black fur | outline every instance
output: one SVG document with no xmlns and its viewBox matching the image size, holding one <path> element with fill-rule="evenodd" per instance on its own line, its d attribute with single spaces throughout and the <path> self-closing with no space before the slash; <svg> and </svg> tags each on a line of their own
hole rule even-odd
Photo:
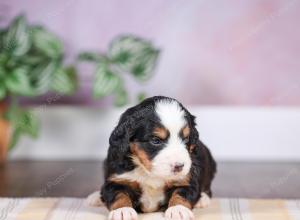
<svg viewBox="0 0 300 220">
<path fill-rule="evenodd" d="M 141 103 L 125 111 L 121 116 L 118 124 L 112 133 L 109 140 L 110 145 L 107 158 L 104 165 L 105 175 L 105 183 L 101 190 L 101 198 L 108 208 L 110 207 L 119 192 L 124 192 L 129 196 L 135 209 L 141 213 L 141 205 L 139 201 L 141 195 L 141 191 L 138 187 L 134 189 L 126 185 L 121 185 L 110 181 L 109 179 L 112 175 L 124 173 L 133 170 L 136 166 L 131 159 L 131 152 L 129 144 L 138 138 L 140 145 L 151 159 L 164 147 L 163 143 L 160 147 L 153 147 L 148 141 L 150 137 L 152 128 L 160 124 L 159 118 L 156 115 L 154 109 L 156 102 L 163 99 L 174 100 L 170 98 L 161 96 L 156 96 L 146 99 Z M 190 154 L 192 162 L 192 166 L 190 171 L 191 175 L 189 186 L 179 187 L 172 186 L 165 189 L 165 201 L 160 208 L 164 211 L 168 206 L 168 202 L 175 189 L 177 193 L 188 201 L 193 207 L 197 202 L 201 196 L 201 192 L 205 192 L 210 196 L 212 195 L 211 190 L 211 183 L 214 177 L 216 170 L 216 164 L 209 150 L 199 139 L 199 135 L 196 128 L 195 117 L 191 114 L 180 104 L 181 108 L 186 112 L 185 116 L 191 130 L 187 146 L 195 145 Z"/>
</svg>

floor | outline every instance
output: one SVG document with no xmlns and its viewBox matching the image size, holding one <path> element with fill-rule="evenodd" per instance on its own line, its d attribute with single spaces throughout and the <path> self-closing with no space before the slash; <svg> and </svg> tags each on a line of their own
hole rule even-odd
<svg viewBox="0 0 300 220">
<path fill-rule="evenodd" d="M 27 197 L 31 196 L 44 197 L 54 197 L 58 196 L 75 197 L 85 197 L 90 193 L 99 189 L 102 182 L 102 163 L 98 161 L 49 161 L 45 162 L 33 161 L 16 161 L 9 162 L 4 166 L 0 164 L 0 197 Z M 288 198 L 286 199 L 300 198 L 300 163 L 265 163 L 259 162 L 255 163 L 235 162 L 218 162 L 218 173 L 213 184 L 214 197 L 234 197 L 257 198 Z"/>
</svg>

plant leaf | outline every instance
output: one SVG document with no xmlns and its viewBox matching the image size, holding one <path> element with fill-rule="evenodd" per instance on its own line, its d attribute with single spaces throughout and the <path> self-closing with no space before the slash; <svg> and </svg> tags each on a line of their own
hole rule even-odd
<svg viewBox="0 0 300 220">
<path fill-rule="evenodd" d="M 16 145 L 20 138 L 22 133 L 20 129 L 14 129 L 11 136 L 9 146 L 9 150 L 12 150 Z"/>
<path fill-rule="evenodd" d="M 138 102 L 142 102 L 146 97 L 147 96 L 146 93 L 142 92 L 140 92 L 137 96 L 137 98 Z"/>
<path fill-rule="evenodd" d="M 22 134 L 26 134 L 31 136 L 31 137 L 35 138 L 38 136 L 39 126 L 39 122 L 38 120 L 32 112 L 27 110 L 23 110 L 19 108 L 14 108 L 8 111 L 6 115 L 6 116 L 11 122 L 13 130 L 13 132 L 10 144 L 10 149 L 11 149 L 16 145 Z"/>
<path fill-rule="evenodd" d="M 8 90 L 12 93 L 20 95 L 28 96 L 32 96 L 34 94 L 30 85 L 30 81 L 28 75 L 28 68 L 24 67 L 20 67 L 13 70 L 12 73 L 8 74 L 5 80 L 5 84 Z"/>
<path fill-rule="evenodd" d="M 36 50 L 37 50 L 41 52 L 47 56 L 55 59 L 60 57 L 63 53 L 63 47 L 62 43 L 58 37 L 52 33 L 40 27 L 32 27 L 31 30 L 33 38 L 33 44 Z"/>
<path fill-rule="evenodd" d="M 28 53 L 29 54 L 25 54 L 27 55 L 18 60 L 18 62 L 24 64 L 22 65 L 27 65 L 35 67 L 40 64 L 45 62 L 45 57 L 40 54 L 36 54 Z"/>
<path fill-rule="evenodd" d="M 124 106 L 124 105 L 128 103 L 128 95 L 125 89 L 123 88 L 119 88 L 121 89 L 118 89 L 115 93 L 114 105 L 118 107 Z"/>
<path fill-rule="evenodd" d="M 26 21 L 25 17 L 21 15 L 21 16 L 16 17 L 13 21 L 5 35 L 4 38 L 3 46 L 5 50 L 11 53 L 15 56 L 21 56 L 28 52 L 31 46 L 31 40 Z"/>
<path fill-rule="evenodd" d="M 100 62 L 101 62 L 107 59 L 104 55 L 99 54 L 95 52 L 83 52 L 78 55 L 78 59 L 82 61 Z"/>
<path fill-rule="evenodd" d="M 30 80 L 32 84 L 35 96 L 41 95 L 47 93 L 51 87 L 53 76 L 57 70 L 58 64 L 55 62 L 49 62 L 45 63 L 42 63 L 39 65 L 34 69 L 32 71 L 30 74 Z"/>
<path fill-rule="evenodd" d="M 18 129 L 19 128 L 22 132 L 22 133 L 27 134 L 34 138 L 35 138 L 38 136 L 39 126 L 39 122 L 35 115 L 34 116 L 33 112 L 27 110 L 21 112 L 19 118 L 18 123 L 16 124 Z"/>
<path fill-rule="evenodd" d="M 1 82 L 0 80 L 0 100 L 4 99 L 6 96 L 6 90 L 5 85 L 2 80 Z"/>
<path fill-rule="evenodd" d="M 0 65 L 0 81 L 4 80 L 4 78 L 6 74 L 6 72 L 4 66 L 1 66 L 1 62 Z"/>
<path fill-rule="evenodd" d="M 137 79 L 141 81 L 145 81 L 149 79 L 151 76 L 154 69 L 155 68 L 159 53 L 159 52 L 154 50 L 150 50 L 148 51 L 144 51 L 140 56 L 136 58 L 135 63 L 131 68 L 131 69 L 129 72 Z"/>
<path fill-rule="evenodd" d="M 74 67 L 70 67 L 66 68 L 59 67 L 55 72 L 53 76 L 53 79 L 51 85 L 52 90 L 61 94 L 69 95 L 73 93 L 76 89 L 77 85 L 77 76 L 76 71 Z"/>
<path fill-rule="evenodd" d="M 150 77 L 152 72 L 154 69 L 159 53 L 159 51 L 152 46 L 151 43 L 140 38 L 135 37 L 131 36 L 121 36 L 112 41 L 108 54 L 112 61 L 123 70 L 130 73 L 137 79 L 141 81 L 145 81 Z"/>
<path fill-rule="evenodd" d="M 118 90 L 121 85 L 121 81 L 120 77 L 111 71 L 106 63 L 100 63 L 97 68 L 95 75 L 95 82 L 93 86 L 93 94 L 95 98 L 100 98 L 108 95 Z"/>
</svg>

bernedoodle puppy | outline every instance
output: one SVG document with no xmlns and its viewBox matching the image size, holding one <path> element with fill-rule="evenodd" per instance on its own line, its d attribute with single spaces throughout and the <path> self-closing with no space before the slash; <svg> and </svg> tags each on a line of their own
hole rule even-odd
<svg viewBox="0 0 300 220">
<path fill-rule="evenodd" d="M 143 213 L 159 211 L 165 211 L 165 219 L 194 219 L 192 209 L 196 206 L 204 207 L 208 205 L 212 195 L 211 186 L 216 170 L 216 164 L 209 150 L 199 139 L 194 116 L 180 103 L 176 99 L 160 96 L 156 96 L 147 99 L 135 106 L 126 110 L 122 115 L 118 124 L 110 136 L 108 154 L 104 164 L 105 174 L 105 181 L 100 194 L 96 192 L 88 197 L 88 203 L 95 205 L 100 204 L 100 199 L 110 211 L 109 220 L 137 220 L 137 213 Z"/>
</svg>

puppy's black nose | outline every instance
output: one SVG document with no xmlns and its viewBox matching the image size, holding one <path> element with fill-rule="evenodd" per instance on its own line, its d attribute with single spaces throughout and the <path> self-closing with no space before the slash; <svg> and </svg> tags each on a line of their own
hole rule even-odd
<svg viewBox="0 0 300 220">
<path fill-rule="evenodd" d="M 173 166 L 173 171 L 174 173 L 181 172 L 183 170 L 184 164 L 182 163 L 175 163 L 174 168 Z"/>
</svg>

